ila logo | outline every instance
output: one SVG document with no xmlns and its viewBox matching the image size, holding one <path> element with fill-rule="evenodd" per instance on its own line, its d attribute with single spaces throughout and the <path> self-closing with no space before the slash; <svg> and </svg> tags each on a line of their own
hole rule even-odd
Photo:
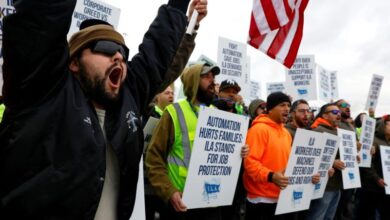
<svg viewBox="0 0 390 220">
<path fill-rule="evenodd" d="M 204 184 L 203 200 L 209 202 L 211 201 L 209 200 L 215 199 L 213 200 L 217 199 L 220 192 L 220 186 L 221 188 L 220 180 L 218 179 L 213 179 L 209 181 L 205 181 Z"/>
</svg>

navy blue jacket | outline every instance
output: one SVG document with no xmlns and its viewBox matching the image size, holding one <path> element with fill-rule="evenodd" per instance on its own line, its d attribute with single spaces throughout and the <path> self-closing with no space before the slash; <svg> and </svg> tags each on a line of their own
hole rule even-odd
<svg viewBox="0 0 390 220">
<path fill-rule="evenodd" d="M 120 187 L 118 207 L 118 218 L 128 220 L 133 210 L 138 174 L 138 166 L 142 152 L 143 138 L 141 118 L 153 96 L 158 92 L 161 86 L 169 85 L 175 77 L 165 75 L 185 31 L 186 19 L 184 12 L 169 4 L 160 7 L 158 14 L 145 35 L 139 51 L 128 64 L 128 74 L 120 92 L 120 102 L 106 110 L 105 127 L 107 141 L 105 140 L 93 105 L 82 89 L 78 81 L 69 71 L 69 51 L 66 37 L 70 24 L 76 0 L 15 0 L 16 13 L 5 18 L 3 27 L 4 77 L 3 97 L 7 109 L 0 127 L 0 219 L 93 219 L 101 196 L 105 172 L 105 149 L 107 144 L 112 145 L 118 159 L 120 168 Z"/>
</svg>

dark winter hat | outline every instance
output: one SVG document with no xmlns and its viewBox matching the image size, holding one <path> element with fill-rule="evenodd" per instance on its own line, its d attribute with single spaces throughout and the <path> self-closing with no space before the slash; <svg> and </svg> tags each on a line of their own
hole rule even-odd
<svg viewBox="0 0 390 220">
<path fill-rule="evenodd" d="M 267 98 L 267 105 L 266 107 L 268 112 L 276 106 L 280 104 L 280 103 L 287 102 L 291 105 L 291 101 L 289 96 L 281 92 L 274 92 L 276 93 L 271 93 Z"/>
<path fill-rule="evenodd" d="M 238 91 L 236 92 L 240 92 L 241 88 L 240 87 L 236 81 L 232 79 L 227 79 L 223 81 L 222 81 L 220 85 L 219 91 L 223 91 L 225 89 L 230 88 L 234 88 Z"/>
<path fill-rule="evenodd" d="M 124 46 L 126 45 L 123 36 L 119 33 L 111 26 L 104 23 L 102 24 L 89 24 L 83 25 L 83 29 L 73 34 L 69 41 L 69 49 L 71 58 L 84 48 L 90 43 L 95 41 L 102 40 L 112 41 L 116 43 Z"/>
</svg>

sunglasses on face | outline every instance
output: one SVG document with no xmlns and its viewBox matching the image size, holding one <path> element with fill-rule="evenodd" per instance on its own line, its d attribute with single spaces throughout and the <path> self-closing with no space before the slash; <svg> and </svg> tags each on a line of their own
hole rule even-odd
<svg viewBox="0 0 390 220">
<path fill-rule="evenodd" d="M 331 110 L 324 113 L 331 113 L 335 115 L 337 115 L 341 113 L 341 111 L 339 110 Z"/>
<path fill-rule="evenodd" d="M 346 103 L 341 103 L 339 106 L 343 108 L 349 108 L 350 106 L 350 104 Z"/>
<path fill-rule="evenodd" d="M 107 55 L 112 56 L 116 54 L 118 51 L 126 62 L 129 54 L 129 49 L 125 46 L 112 41 L 100 40 L 101 41 L 97 41 L 93 42 L 89 48 L 90 48 L 92 52 L 97 53 L 101 53 Z"/>
</svg>

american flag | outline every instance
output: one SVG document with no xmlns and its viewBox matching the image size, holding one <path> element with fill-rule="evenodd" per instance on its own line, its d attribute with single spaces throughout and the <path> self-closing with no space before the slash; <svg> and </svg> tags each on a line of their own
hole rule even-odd
<svg viewBox="0 0 390 220">
<path fill-rule="evenodd" d="M 261 51 L 284 65 L 289 69 L 293 64 L 297 55 L 303 32 L 304 12 L 309 0 L 254 0 L 250 26 L 248 44 Z"/>
</svg>

